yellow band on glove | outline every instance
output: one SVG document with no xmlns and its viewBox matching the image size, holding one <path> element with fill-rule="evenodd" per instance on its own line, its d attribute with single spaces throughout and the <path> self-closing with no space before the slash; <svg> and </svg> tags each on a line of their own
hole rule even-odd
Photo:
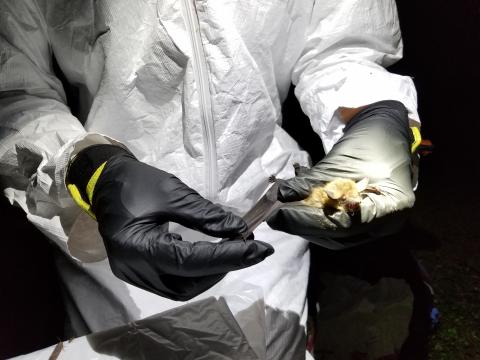
<svg viewBox="0 0 480 360">
<path fill-rule="evenodd" d="M 411 146 L 411 152 L 414 153 L 416 153 L 415 152 L 422 141 L 422 139 L 420 131 L 418 127 L 411 127 L 412 135 L 413 133 L 414 140 Z"/>
<path fill-rule="evenodd" d="M 67 187 L 75 203 L 89 215 L 96 220 L 95 214 L 93 212 L 91 208 L 91 204 L 92 202 L 94 189 L 97 182 L 107 162 L 104 162 L 97 168 L 89 180 L 86 187 L 86 191 L 88 199 L 88 203 L 83 199 L 80 192 L 78 188 L 75 184 L 68 184 Z"/>
</svg>

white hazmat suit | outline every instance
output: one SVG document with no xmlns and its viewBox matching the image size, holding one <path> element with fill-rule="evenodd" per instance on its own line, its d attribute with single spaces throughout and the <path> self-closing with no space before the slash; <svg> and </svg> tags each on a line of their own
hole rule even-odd
<svg viewBox="0 0 480 360">
<path fill-rule="evenodd" d="M 394 0 L 97 0 L 76 1 L 58 0 L 0 0 L 0 172 L 3 191 L 10 201 L 22 207 L 33 224 L 64 251 L 66 256 L 58 261 L 65 286 L 90 331 L 98 331 L 155 314 L 180 304 L 137 288 L 118 279 L 111 272 L 94 222 L 87 219 L 71 199 L 64 182 L 66 167 L 72 153 L 90 143 L 122 143 L 141 161 L 174 174 L 202 195 L 239 215 L 244 214 L 266 190 L 269 176 L 288 178 L 294 176 L 293 163 L 308 166 L 308 157 L 281 127 L 281 107 L 291 83 L 296 84 L 295 94 L 328 152 L 341 135 L 343 126 L 338 117 L 338 107 L 357 107 L 383 100 L 398 100 L 408 109 L 410 119 L 417 120 L 415 88 L 410 78 L 390 73 L 383 68 L 402 58 L 402 42 Z M 306 321 L 306 291 L 309 263 L 308 243 L 302 238 L 273 230 L 263 223 L 255 233 L 256 238 L 274 245 L 275 254 L 255 266 L 230 273 L 202 297 L 256 289 L 262 293 L 266 307 L 277 312 L 275 316 L 267 311 L 267 357 L 273 359 L 291 359 L 295 333 Z M 54 74 L 54 61 L 70 83 L 78 89 L 78 115 L 71 115 L 61 81 Z M 197 233 L 172 223 L 172 228 L 186 240 L 199 237 Z"/>
</svg>

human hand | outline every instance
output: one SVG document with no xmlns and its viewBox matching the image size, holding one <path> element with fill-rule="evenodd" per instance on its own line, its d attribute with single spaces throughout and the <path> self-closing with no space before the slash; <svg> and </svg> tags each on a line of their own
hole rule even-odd
<svg viewBox="0 0 480 360">
<path fill-rule="evenodd" d="M 346 125 L 343 136 L 323 159 L 310 169 L 302 168 L 298 169 L 296 177 L 288 180 L 277 180 L 279 184 L 278 199 L 286 203 L 270 216 L 268 220 L 269 225 L 276 229 L 303 236 L 314 242 L 320 243 L 330 248 L 339 248 L 394 232 L 401 226 L 405 213 L 405 209 L 412 207 L 415 199 L 412 187 L 411 174 L 411 159 L 410 148 L 413 139 L 409 127 L 407 111 L 401 103 L 394 101 L 381 101 L 361 109 Z M 307 198 L 314 187 L 323 185 L 339 177 L 358 181 L 367 177 L 370 185 L 378 191 L 364 193 L 357 213 L 353 214 L 343 211 L 328 212 L 324 209 L 295 202 Z"/>
<path fill-rule="evenodd" d="M 122 148 L 111 145 L 99 145 L 90 147 L 82 151 L 73 162 L 69 170 L 68 181 L 76 184 L 78 188 L 88 188 L 89 179 L 81 174 L 94 173 L 84 168 L 93 169 L 107 160 L 95 184 L 83 197 L 89 198 L 92 210 L 97 220 L 113 273 L 122 280 L 162 296 L 178 300 L 186 300 L 204 291 L 220 280 L 227 272 L 254 265 L 273 253 L 273 248 L 269 244 L 254 240 L 224 240 L 218 243 L 200 241 L 193 243 L 182 241 L 180 234 L 168 233 L 168 222 L 172 221 L 215 237 L 226 238 L 238 238 L 246 229 L 246 224 L 242 219 L 205 199 L 173 175 L 138 161 L 135 157 Z"/>
</svg>

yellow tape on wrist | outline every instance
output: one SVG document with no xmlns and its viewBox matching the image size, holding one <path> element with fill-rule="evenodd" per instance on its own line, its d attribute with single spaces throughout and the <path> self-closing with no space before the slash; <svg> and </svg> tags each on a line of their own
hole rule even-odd
<svg viewBox="0 0 480 360">
<path fill-rule="evenodd" d="M 86 191 L 90 205 L 92 202 L 94 189 L 97 182 L 106 164 L 106 162 L 104 162 L 97 168 L 88 182 L 86 187 Z"/>
<path fill-rule="evenodd" d="M 83 199 L 80 192 L 78 188 L 75 184 L 68 184 L 67 187 L 75 203 L 96 221 L 96 217 L 91 208 L 91 205 L 93 197 L 95 186 L 107 162 L 104 162 L 97 168 L 89 180 L 86 187 L 86 191 L 88 199 L 88 203 Z"/>
<path fill-rule="evenodd" d="M 411 129 L 413 136 L 414 140 L 411 146 L 411 153 L 415 153 L 415 152 L 422 141 L 420 130 L 418 127 L 412 127 L 409 129 Z"/>
<path fill-rule="evenodd" d="M 68 189 L 71 196 L 77 205 L 89 215 L 94 219 L 96 220 L 96 218 L 94 214 L 91 209 L 91 205 L 84 201 L 77 186 L 74 184 L 67 184 L 67 189 Z"/>
</svg>

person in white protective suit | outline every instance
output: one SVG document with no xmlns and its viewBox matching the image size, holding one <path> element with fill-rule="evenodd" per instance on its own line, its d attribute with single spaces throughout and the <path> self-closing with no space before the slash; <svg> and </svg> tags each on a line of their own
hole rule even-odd
<svg viewBox="0 0 480 360">
<path fill-rule="evenodd" d="M 321 172 L 324 180 L 336 176 L 374 179 L 381 194 L 371 194 L 362 203 L 362 225 L 413 205 L 409 168 L 404 156 L 400 172 L 381 164 L 375 168 L 375 157 L 361 158 L 375 140 L 387 136 L 383 147 L 398 143 L 388 137 L 399 137 L 400 154 L 405 148 L 404 120 L 418 121 L 415 89 L 411 79 L 384 70 L 402 57 L 402 42 L 394 0 L 247 0 L 237 1 L 151 0 L 0 0 L 0 173 L 3 192 L 12 204 L 22 207 L 33 224 L 63 250 L 57 261 L 65 288 L 88 331 L 98 331 L 156 314 L 191 300 L 252 290 L 261 291 L 266 309 L 267 359 L 295 359 L 304 349 L 302 337 L 306 321 L 306 292 L 309 264 L 308 241 L 280 225 L 295 222 L 294 212 L 285 212 L 268 222 L 257 227 L 255 239 L 212 242 L 214 238 L 238 239 L 246 227 L 241 218 L 269 187 L 268 178 L 287 179 L 295 177 L 293 163 L 309 167 L 309 158 L 281 127 L 281 107 L 293 82 L 295 94 L 328 152 L 348 136 L 344 123 L 355 138 L 355 124 L 367 124 L 359 147 L 346 140 L 341 145 L 356 155 L 320 164 L 321 170 L 281 184 L 279 196 L 286 202 L 307 196 L 301 192 L 313 184 Z M 53 69 L 55 61 L 68 82 L 78 89 L 79 112 L 74 117 L 67 106 L 65 92 Z M 396 123 L 400 131 L 368 131 L 369 120 L 378 125 Z M 319 215 L 329 221 L 329 232 L 354 226 Z M 370 166 L 351 167 L 345 158 L 357 158 Z M 390 172 L 404 177 L 400 182 Z"/>
</svg>

